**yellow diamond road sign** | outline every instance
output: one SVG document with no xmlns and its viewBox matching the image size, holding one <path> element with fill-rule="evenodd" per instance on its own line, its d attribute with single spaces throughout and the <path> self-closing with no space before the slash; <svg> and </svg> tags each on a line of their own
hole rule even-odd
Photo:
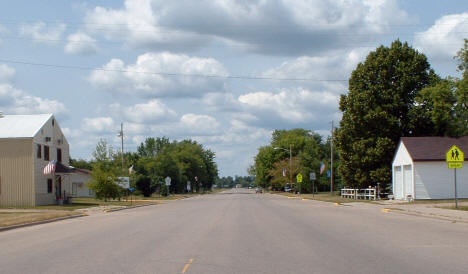
<svg viewBox="0 0 468 274">
<path fill-rule="evenodd" d="M 448 167 L 451 168 L 462 168 L 462 164 L 464 160 L 464 154 L 457 146 L 453 145 L 446 154 L 446 162 L 448 163 Z"/>
<path fill-rule="evenodd" d="M 296 177 L 297 181 L 297 182 L 301 183 L 303 178 L 302 176 L 303 175 L 299 173 Z"/>
</svg>

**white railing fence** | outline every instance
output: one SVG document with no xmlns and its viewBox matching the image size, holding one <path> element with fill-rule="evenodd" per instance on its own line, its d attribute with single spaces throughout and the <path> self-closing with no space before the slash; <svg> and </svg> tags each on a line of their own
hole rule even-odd
<svg viewBox="0 0 468 274">
<path fill-rule="evenodd" d="M 348 188 L 345 188 L 341 189 L 341 197 L 344 198 L 360 199 L 369 200 L 376 200 L 378 199 L 377 190 L 376 188 L 356 189 Z"/>
</svg>

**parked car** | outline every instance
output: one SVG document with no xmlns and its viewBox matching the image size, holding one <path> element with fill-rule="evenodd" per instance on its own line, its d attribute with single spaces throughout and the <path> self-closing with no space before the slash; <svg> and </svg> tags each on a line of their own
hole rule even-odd
<svg viewBox="0 0 468 274">
<path fill-rule="evenodd" d="M 286 186 L 285 188 L 284 186 L 284 191 L 287 192 L 291 192 L 292 189 L 288 186 Z"/>
<path fill-rule="evenodd" d="M 257 187 L 256 189 L 256 193 L 263 193 L 263 190 L 262 189 Z"/>
</svg>

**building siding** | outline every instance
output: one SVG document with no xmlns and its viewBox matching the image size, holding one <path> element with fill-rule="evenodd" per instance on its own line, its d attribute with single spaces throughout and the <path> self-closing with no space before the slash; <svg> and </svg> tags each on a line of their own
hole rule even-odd
<svg viewBox="0 0 468 274">
<path fill-rule="evenodd" d="M 94 193 L 90 195 L 89 187 L 88 189 L 87 184 L 91 180 L 91 176 L 88 174 L 77 172 L 71 175 L 72 193 L 74 197 L 94 197 Z M 75 185 L 75 187 L 76 193 L 73 193 L 73 185 Z"/>
<path fill-rule="evenodd" d="M 33 157 L 31 148 L 32 146 L 32 138 L 25 138 L 23 139 L 0 139 L 0 191 L 0 206 L 34 206 L 35 204 L 33 168 Z"/>
<path fill-rule="evenodd" d="M 55 119 L 53 115 L 36 134 L 34 138 L 33 150 L 34 158 L 34 169 L 35 187 L 36 205 L 41 205 L 54 204 L 56 201 L 55 189 L 57 182 L 57 178 L 54 174 L 46 175 L 43 174 L 44 167 L 50 162 L 45 160 L 43 153 L 41 159 L 36 157 L 36 145 L 40 144 L 43 149 L 44 145 L 49 146 L 50 152 L 50 160 L 58 160 L 57 152 L 57 148 L 62 149 L 62 162 L 65 166 L 69 166 L 69 145 L 60 128 L 57 121 Z M 62 192 L 61 196 L 71 194 L 70 175 L 62 175 Z M 47 193 L 47 179 L 53 179 L 53 184 L 52 193 Z M 46 137 L 50 137 L 50 141 L 46 141 Z"/>
<path fill-rule="evenodd" d="M 446 162 L 415 162 L 414 169 L 415 191 L 416 189 L 415 198 L 418 199 L 450 199 L 454 198 L 454 170 L 448 168 Z M 457 190 L 459 198 L 468 198 L 468 168 L 465 163 L 464 167 L 461 169 L 457 169 Z"/>
</svg>

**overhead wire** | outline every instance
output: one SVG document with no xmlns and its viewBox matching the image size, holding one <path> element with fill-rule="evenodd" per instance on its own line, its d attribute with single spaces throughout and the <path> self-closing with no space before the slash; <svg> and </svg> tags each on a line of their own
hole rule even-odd
<svg viewBox="0 0 468 274">
<path fill-rule="evenodd" d="M 260 76 L 253 76 L 231 75 L 202 74 L 187 74 L 183 73 L 161 72 L 143 71 L 116 69 L 99 68 L 95 68 L 79 66 L 63 65 L 40 63 L 21 61 L 4 59 L 0 59 L 0 62 L 14 64 L 48 67 L 54 68 L 71 69 L 79 70 L 96 71 L 115 72 L 126 73 L 147 74 L 151 75 L 174 76 L 192 77 L 213 78 L 232 79 L 255 80 L 264 80 L 287 81 L 301 81 L 324 82 L 345 82 L 349 80 L 343 79 L 323 79 L 301 78 L 283 78 Z"/>
</svg>

